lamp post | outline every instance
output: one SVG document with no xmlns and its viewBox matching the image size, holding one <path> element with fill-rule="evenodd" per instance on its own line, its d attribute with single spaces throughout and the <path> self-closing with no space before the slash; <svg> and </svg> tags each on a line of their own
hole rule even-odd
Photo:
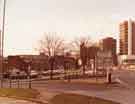
<svg viewBox="0 0 135 104">
<path fill-rule="evenodd" d="M 4 53 L 3 55 L 4 51 L 4 40 L 5 26 L 5 18 L 6 4 L 6 0 L 4 0 L 3 9 L 2 23 L 2 33 L 0 37 L 1 38 L 0 41 L 0 45 L 1 51 L 0 49 L 1 53 L 0 51 L 1 59 L 1 64 L 0 62 L 1 66 L 0 64 L 1 68 L 1 87 L 3 87 L 3 71 L 4 71 L 3 67 L 4 69 L 3 65 L 4 61 L 3 63 L 4 59 Z"/>
<path fill-rule="evenodd" d="M 29 62 L 28 65 L 28 74 L 29 84 L 29 88 L 31 88 L 31 66 Z"/>
</svg>

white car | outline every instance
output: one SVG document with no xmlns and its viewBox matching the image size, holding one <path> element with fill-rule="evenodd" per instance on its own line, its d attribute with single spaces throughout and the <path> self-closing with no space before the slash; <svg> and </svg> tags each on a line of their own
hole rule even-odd
<svg viewBox="0 0 135 104">
<path fill-rule="evenodd" d="M 31 70 L 30 75 L 33 79 L 34 78 L 38 77 L 38 72 L 34 70 Z"/>
</svg>

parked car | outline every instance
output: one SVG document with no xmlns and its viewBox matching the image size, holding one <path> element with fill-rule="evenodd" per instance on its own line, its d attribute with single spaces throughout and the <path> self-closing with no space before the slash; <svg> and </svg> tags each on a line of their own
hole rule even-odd
<svg viewBox="0 0 135 104">
<path fill-rule="evenodd" d="M 19 76 L 18 75 L 19 79 L 27 79 L 28 76 L 26 72 L 24 71 L 20 71 Z"/>
<path fill-rule="evenodd" d="M 4 74 L 3 72 L 3 78 L 9 78 L 10 74 L 9 72 L 5 72 Z"/>
<path fill-rule="evenodd" d="M 58 75 L 64 73 L 64 70 L 62 69 L 56 69 L 58 70 L 53 70 L 53 75 Z M 51 70 L 46 70 L 48 71 L 42 71 L 42 75 L 47 76 L 49 76 L 51 72 Z"/>
<path fill-rule="evenodd" d="M 48 71 L 42 71 L 41 74 L 45 76 L 51 75 L 50 74 L 50 70 L 46 70 Z"/>
<path fill-rule="evenodd" d="M 37 71 L 33 70 L 31 70 L 30 74 L 30 78 L 37 78 L 38 76 L 39 75 Z"/>
<path fill-rule="evenodd" d="M 16 68 L 14 68 L 14 69 L 10 71 L 10 73 L 9 77 L 12 79 L 18 79 L 19 77 L 20 70 Z"/>
</svg>

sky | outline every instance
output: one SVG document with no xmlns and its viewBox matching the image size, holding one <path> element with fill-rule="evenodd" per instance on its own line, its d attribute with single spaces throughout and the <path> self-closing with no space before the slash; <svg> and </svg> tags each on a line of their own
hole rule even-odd
<svg viewBox="0 0 135 104">
<path fill-rule="evenodd" d="M 7 0 L 6 13 L 5 33 L 4 48 L 4 55 L 25 54 L 36 54 L 35 48 L 39 47 L 38 46 L 38 42 L 43 36 L 45 32 L 57 32 L 57 34 L 63 37 L 67 40 L 71 40 L 75 37 L 82 36 L 86 36 L 88 35 L 93 39 L 91 40 L 96 41 L 102 38 L 111 36 L 117 39 L 119 38 L 119 24 L 122 20 L 135 17 L 135 5 L 134 7 L 135 1 L 133 0 Z M 0 17 L 0 21 L 1 21 L 2 13 L 2 9 L 1 7 Z M 4 0 L 0 0 L 0 4 L 2 8 L 2 2 Z"/>
</svg>

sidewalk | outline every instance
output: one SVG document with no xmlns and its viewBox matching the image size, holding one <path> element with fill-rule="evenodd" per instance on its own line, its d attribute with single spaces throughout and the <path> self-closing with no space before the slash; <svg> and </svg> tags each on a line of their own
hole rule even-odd
<svg viewBox="0 0 135 104">
<path fill-rule="evenodd" d="M 130 90 L 131 91 L 127 90 L 118 90 L 104 91 L 94 91 L 92 90 L 88 92 L 89 91 L 85 91 L 79 90 L 81 91 L 68 91 L 68 93 L 74 93 L 83 95 L 92 96 L 93 96 L 105 99 L 114 101 L 118 102 L 122 104 L 134 104 L 135 102 L 135 92 L 134 92 Z"/>
<path fill-rule="evenodd" d="M 108 100 L 110 100 L 118 102 L 122 104 L 134 104 L 135 102 L 135 90 L 129 89 L 124 86 L 123 86 L 119 84 L 115 85 L 104 85 L 102 86 L 98 85 L 98 86 L 88 83 L 73 83 L 75 82 L 68 83 L 62 82 L 64 83 L 55 82 L 57 83 L 49 83 L 44 86 L 44 88 L 37 89 L 41 92 L 42 97 L 40 98 L 43 100 L 49 101 L 49 99 L 50 99 L 56 95 L 62 93 L 74 93 L 83 95 L 92 96 L 98 97 L 101 98 Z"/>
</svg>

